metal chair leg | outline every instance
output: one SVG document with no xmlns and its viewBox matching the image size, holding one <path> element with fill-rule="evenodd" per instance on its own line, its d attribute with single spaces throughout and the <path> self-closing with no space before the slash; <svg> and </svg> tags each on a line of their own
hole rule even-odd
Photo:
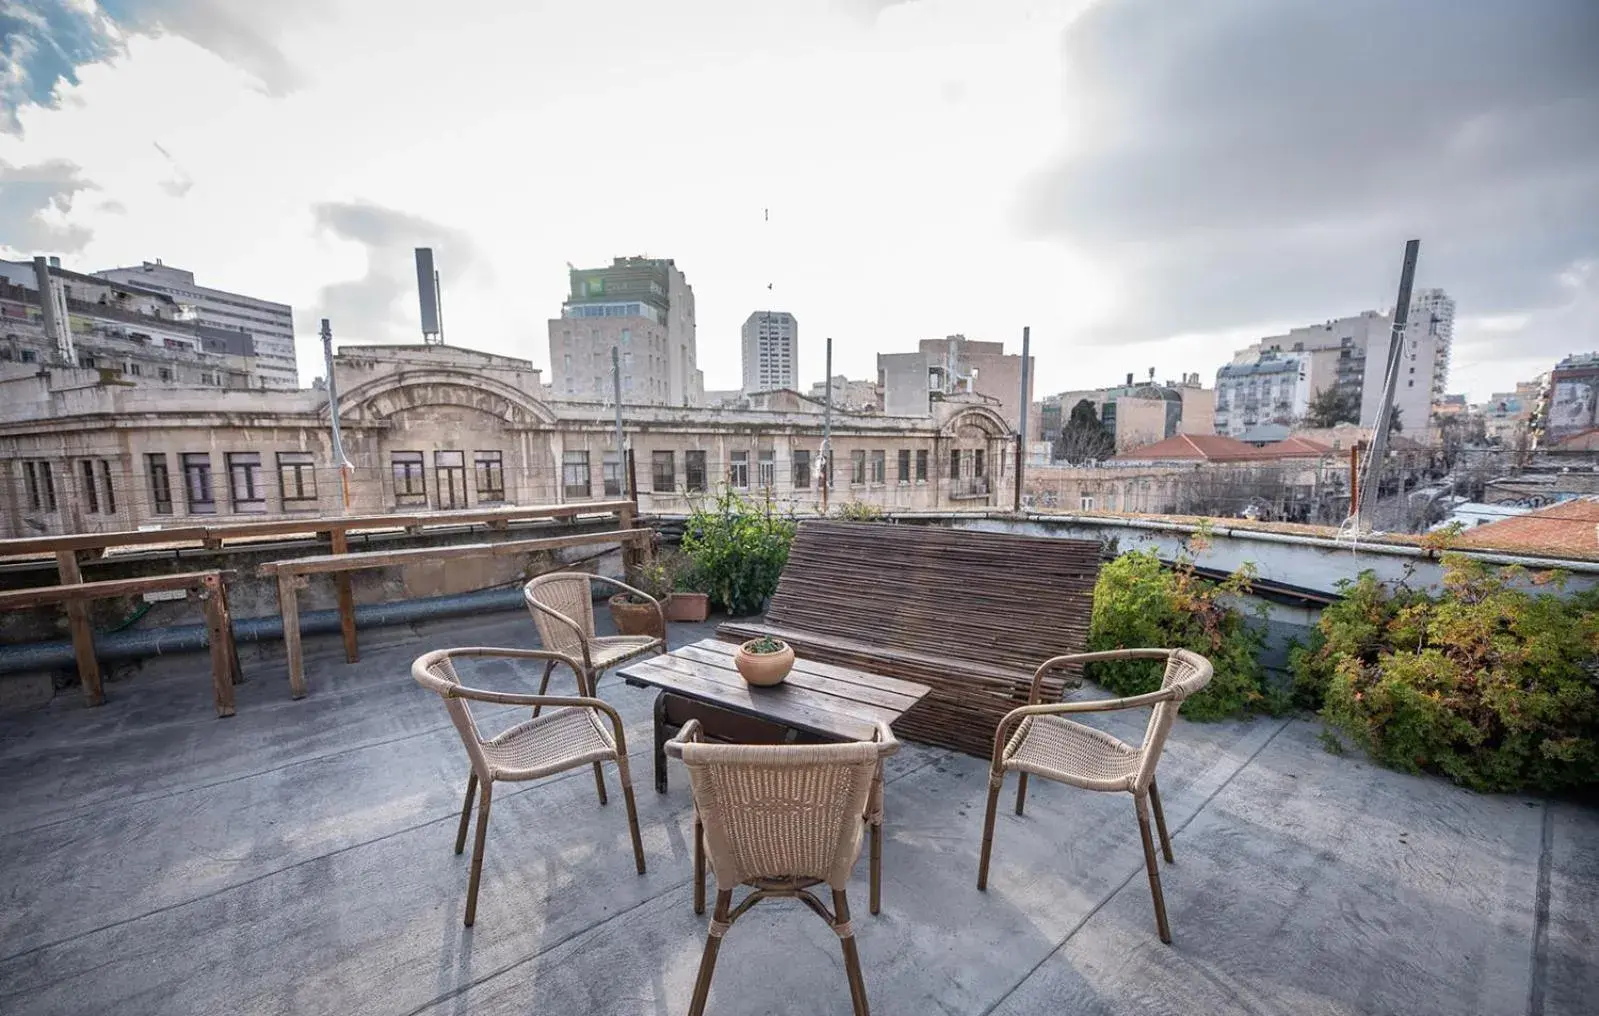
<svg viewBox="0 0 1599 1016">
<path fill-rule="evenodd" d="M 688 1016 L 703 1016 L 704 1010 L 721 940 L 721 933 L 718 926 L 725 927 L 728 921 L 730 903 L 732 894 L 731 890 L 720 890 L 717 896 L 712 928 L 708 933 Z"/>
<path fill-rule="evenodd" d="M 1147 798 L 1143 795 L 1135 795 L 1135 803 L 1139 824 L 1141 838 L 1153 900 L 1159 936 L 1163 943 L 1170 944 L 1172 940 L 1169 928 L 1153 840 L 1151 833 L 1149 811 Z"/>
<path fill-rule="evenodd" d="M 635 857 L 637 873 L 645 874 L 646 868 L 634 793 L 632 788 L 629 769 L 625 757 L 619 757 L 618 761 L 619 777 L 622 787 L 629 826 L 630 836 Z"/>
<path fill-rule="evenodd" d="M 1028 786 L 1028 774 L 1024 772 L 1020 774 L 1015 807 L 1015 814 L 1019 816 L 1024 815 L 1024 804 Z"/>
<path fill-rule="evenodd" d="M 483 781 L 481 787 L 474 851 L 471 862 L 469 888 L 464 923 L 466 927 L 472 927 L 475 921 L 475 916 L 491 802 L 492 790 L 492 781 Z"/>
<path fill-rule="evenodd" d="M 1003 775 L 1001 774 L 998 779 L 991 778 L 981 845 L 977 887 L 981 892 L 986 889 L 995 824 L 998 799 L 1002 785 Z"/>
<path fill-rule="evenodd" d="M 1150 798 L 1156 827 L 1164 858 L 1169 863 L 1174 862 L 1174 855 L 1156 783 L 1152 778 L 1149 790 Z"/>
<path fill-rule="evenodd" d="M 705 885 L 706 863 L 704 847 L 704 830 L 697 813 L 694 824 L 694 914 L 703 915 L 705 908 Z"/>
<path fill-rule="evenodd" d="M 454 852 L 457 856 L 463 853 L 471 814 L 473 798 L 477 792 L 478 784 L 478 777 L 475 770 L 470 773 L 463 805 Z"/>
<path fill-rule="evenodd" d="M 538 693 L 541 696 L 546 694 L 552 673 L 557 661 L 553 659 L 547 661 L 541 681 Z M 535 704 L 532 715 L 535 717 L 539 716 L 542 706 Z"/>
<path fill-rule="evenodd" d="M 594 762 L 592 765 L 599 802 L 602 806 L 608 805 L 608 798 L 603 774 L 603 770 L 600 762 Z"/>
<path fill-rule="evenodd" d="M 853 931 L 850 930 L 840 935 L 844 964 L 852 1001 L 854 1016 L 869 1016 L 869 1009 Z M 848 929 L 850 918 L 846 893 L 842 890 L 833 890 L 833 898 L 837 929 Z"/>
</svg>

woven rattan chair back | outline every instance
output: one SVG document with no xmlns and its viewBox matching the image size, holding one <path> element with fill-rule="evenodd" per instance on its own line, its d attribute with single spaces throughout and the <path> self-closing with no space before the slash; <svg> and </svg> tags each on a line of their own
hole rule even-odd
<svg viewBox="0 0 1599 1016">
<path fill-rule="evenodd" d="M 690 773 L 697 811 L 704 825 L 707 853 L 720 890 L 729 890 L 742 883 L 785 878 L 818 879 L 841 891 L 860 852 L 864 815 L 880 757 L 880 745 L 870 742 L 831 745 L 752 746 L 693 743 L 683 745 L 682 758 Z"/>
<path fill-rule="evenodd" d="M 579 652 L 584 641 L 593 638 L 596 632 L 591 581 L 586 574 L 564 572 L 540 576 L 528 582 L 524 589 L 524 595 L 545 649 L 568 654 Z M 552 615 L 552 611 L 569 619 L 580 627 L 581 632 Z"/>
<path fill-rule="evenodd" d="M 470 708 L 468 700 L 452 696 L 451 691 L 461 684 L 450 657 L 442 652 L 420 657 L 413 667 L 413 675 L 420 685 L 439 694 L 443 700 L 448 713 L 464 744 L 474 772 L 480 779 L 490 778 L 490 768 L 482 745 L 483 741 Z"/>
<path fill-rule="evenodd" d="M 1204 688 L 1213 677 L 1213 667 L 1208 659 L 1188 650 L 1176 649 L 1170 652 L 1160 690 L 1173 692 L 1172 698 L 1154 705 L 1140 750 L 1142 755 L 1135 779 L 1135 791 L 1140 792 L 1149 787 L 1155 776 L 1155 770 L 1166 741 L 1183 701 Z"/>
</svg>

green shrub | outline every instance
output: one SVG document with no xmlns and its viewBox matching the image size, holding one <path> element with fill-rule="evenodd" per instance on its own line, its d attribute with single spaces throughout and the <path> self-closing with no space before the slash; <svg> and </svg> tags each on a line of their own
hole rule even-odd
<svg viewBox="0 0 1599 1016">
<path fill-rule="evenodd" d="M 1283 696 L 1269 687 L 1258 657 L 1264 639 L 1259 629 L 1249 625 L 1234 601 L 1248 592 L 1253 569 L 1246 567 L 1219 584 L 1198 576 L 1186 556 L 1172 570 L 1164 567 L 1154 550 L 1124 552 L 1102 568 L 1095 589 L 1089 641 L 1090 651 L 1145 647 L 1190 649 L 1209 658 L 1216 672 L 1210 684 L 1183 706 L 1184 715 L 1197 719 L 1214 719 L 1260 711 L 1278 711 Z M 1090 664 L 1088 677 L 1119 695 L 1133 695 L 1158 690 L 1163 670 L 1148 660 Z"/>
<path fill-rule="evenodd" d="M 697 507 L 686 522 L 681 547 L 692 563 L 688 586 L 708 593 L 712 606 L 736 617 L 758 613 L 776 587 L 798 524 L 791 517 L 772 513 L 769 503 L 763 510 L 727 488 L 710 504 Z"/>
<path fill-rule="evenodd" d="M 865 522 L 880 521 L 884 516 L 883 509 L 877 505 L 856 500 L 840 503 L 833 508 L 829 517 L 836 519 Z"/>
<path fill-rule="evenodd" d="M 1387 589 L 1369 571 L 1343 587 L 1344 600 L 1324 610 L 1313 643 L 1293 656 L 1297 696 L 1304 705 L 1319 706 L 1330 731 L 1348 738 L 1382 764 L 1408 772 L 1440 772 L 1458 783 L 1483 791 L 1568 790 L 1599 784 L 1599 593 L 1588 592 L 1569 598 L 1519 588 L 1528 575 L 1522 568 L 1496 569 L 1457 555 L 1445 554 L 1443 595 Z M 1530 577 L 1535 585 L 1560 580 L 1544 572 Z"/>
</svg>

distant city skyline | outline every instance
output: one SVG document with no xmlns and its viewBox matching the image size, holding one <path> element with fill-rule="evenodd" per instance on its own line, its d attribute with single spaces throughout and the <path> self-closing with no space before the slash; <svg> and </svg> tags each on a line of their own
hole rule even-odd
<svg viewBox="0 0 1599 1016">
<path fill-rule="evenodd" d="M 1597 37 L 1599 9 L 1582 0 L 1526 5 L 1382 4 L 1383 33 L 1370 31 L 1373 10 L 1301 0 L 1237 0 L 1172 16 L 1160 2 L 798 0 L 778 6 L 695 0 L 672 6 L 619 0 L 608 8 L 605 46 L 571 46 L 593 29 L 583 5 L 540 7 L 466 0 L 436 32 L 412 31 L 432 8 L 418 0 L 333 0 L 314 6 L 185 4 L 182 18 L 149 5 L 46 1 L 52 16 L 19 23 L 0 44 L 0 191 L 0 257 L 57 254 L 76 271 L 159 259 L 193 269 L 206 285 L 294 306 L 300 379 L 321 374 L 316 322 L 328 316 L 340 343 L 419 339 L 411 247 L 436 249 L 452 344 L 548 362 L 547 321 L 565 294 L 565 267 L 634 254 L 673 258 L 694 281 L 706 388 L 740 386 L 739 328 L 752 307 L 781 306 L 806 323 L 796 371 L 801 387 L 823 377 L 823 339 L 834 337 L 835 374 L 871 378 L 876 354 L 914 351 L 922 340 L 957 333 L 1014 348 L 1031 325 L 1039 392 L 1111 385 L 1127 371 L 1211 376 L 1236 348 L 1314 320 L 1389 308 L 1405 239 L 1422 238 L 1418 288 L 1445 287 L 1459 303 L 1450 389 L 1478 400 L 1595 343 L 1599 320 L 1599 138 L 1569 125 L 1599 121 L 1599 80 L 1583 42 Z M 575 136 L 572 111 L 666 105 L 647 173 L 621 138 Z M 750 158 L 761 138 L 781 140 L 784 158 Z M 537 138 L 569 139 L 554 155 Z"/>
</svg>

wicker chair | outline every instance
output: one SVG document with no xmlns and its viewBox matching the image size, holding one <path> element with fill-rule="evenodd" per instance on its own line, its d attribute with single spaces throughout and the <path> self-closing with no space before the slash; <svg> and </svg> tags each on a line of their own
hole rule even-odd
<svg viewBox="0 0 1599 1016">
<path fill-rule="evenodd" d="M 763 898 L 797 898 L 824 919 L 840 937 L 854 1013 L 863 1016 L 869 1013 L 844 885 L 860 853 L 867 812 L 883 759 L 899 746 L 888 727 L 880 723 L 876 741 L 838 744 L 762 746 L 713 744 L 700 740 L 698 720 L 690 719 L 666 748 L 689 769 L 695 803 L 695 912 L 704 913 L 704 869 L 707 852 L 717 884 L 716 901 L 689 1014 L 702 1016 L 721 940 L 732 923 Z M 807 890 L 825 883 L 832 889 L 833 912 Z M 741 884 L 755 890 L 733 908 L 732 891 Z"/>
<path fill-rule="evenodd" d="M 664 649 L 665 617 L 660 602 L 644 592 L 615 579 L 581 572 L 559 572 L 540 576 L 529 581 L 524 587 L 524 595 L 545 649 L 557 655 L 547 663 L 540 686 L 540 695 L 546 693 L 551 674 L 557 662 L 567 662 L 577 674 L 580 695 L 593 695 L 599 677 L 605 670 L 639 656 Z M 596 636 L 592 586 L 597 582 L 643 598 L 653 605 L 659 619 L 662 637 L 642 636 Z"/>
<path fill-rule="evenodd" d="M 637 872 L 645 873 L 645 862 L 630 775 L 622 721 L 611 705 L 593 697 L 562 697 L 494 692 L 462 686 L 453 666 L 454 659 L 470 657 L 550 659 L 549 651 L 479 647 L 438 650 L 421 656 L 413 663 L 412 674 L 418 683 L 442 696 L 469 755 L 471 767 L 455 845 L 455 854 L 463 853 L 475 793 L 481 788 L 464 923 L 469 928 L 474 921 L 494 781 L 527 781 L 558 773 L 589 763 L 594 765 L 601 804 L 607 803 L 600 761 L 615 761 L 622 786 Z M 470 701 L 535 707 L 550 706 L 553 711 L 525 720 L 488 739 L 481 736 L 469 706 Z"/>
<path fill-rule="evenodd" d="M 1205 687 L 1212 677 L 1212 664 L 1200 655 L 1181 649 L 1128 649 L 1102 652 L 1066 655 L 1050 659 L 1037 669 L 1029 705 L 1008 712 L 996 730 L 977 887 L 986 890 L 998 798 L 1006 772 L 1015 770 L 1020 774 L 1015 810 L 1022 815 L 1029 774 L 1093 791 L 1124 791 L 1133 794 L 1160 939 L 1166 944 L 1172 942 L 1150 828 L 1151 809 L 1166 862 L 1174 859 L 1155 779 L 1156 765 L 1182 701 Z M 1043 676 L 1051 670 L 1067 664 L 1130 659 L 1163 660 L 1167 665 L 1159 691 L 1120 699 L 1045 704 L 1040 701 Z M 1154 707 L 1141 744 L 1134 747 L 1107 733 L 1066 718 L 1067 714 L 1121 710 L 1147 706 Z M 1016 729 L 1007 739 L 1007 730 L 1014 724 Z"/>
</svg>

